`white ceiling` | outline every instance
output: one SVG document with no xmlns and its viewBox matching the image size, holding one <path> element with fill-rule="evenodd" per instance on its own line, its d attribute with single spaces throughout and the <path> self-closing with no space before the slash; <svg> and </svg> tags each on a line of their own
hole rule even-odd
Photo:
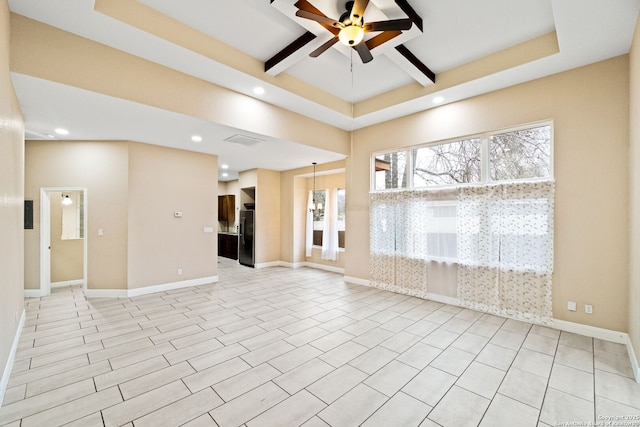
<svg viewBox="0 0 640 427">
<path fill-rule="evenodd" d="M 10 8 L 14 12 L 254 97 L 251 91 L 256 84 L 265 87 L 266 93 L 259 97 L 265 101 L 347 130 L 355 129 L 433 107 L 434 95 L 442 95 L 448 103 L 623 54 L 629 51 L 640 5 L 640 0 L 409 0 L 424 22 L 424 31 L 404 42 L 410 51 L 437 74 L 553 31 L 557 31 L 560 53 L 488 76 L 433 92 L 354 119 L 290 92 L 104 15 L 93 10 L 93 0 L 9 0 Z M 293 141 L 280 141 L 159 109 L 19 74 L 12 73 L 17 94 L 25 116 L 29 139 L 43 139 L 57 127 L 67 127 L 71 133 L 66 139 L 131 140 L 220 155 L 220 164 L 230 165 L 228 180 L 237 176 L 237 172 L 258 167 L 277 170 L 284 170 L 341 159 L 342 155 L 306 146 Z M 270 58 L 307 30 L 311 30 L 326 41 L 331 35 L 315 22 L 285 15 L 266 0 L 137 0 L 261 61 Z M 347 102 L 359 102 L 414 82 L 410 75 L 380 49 L 371 63 L 362 64 L 358 56 L 337 45 L 316 59 L 305 56 L 283 71 Z M 371 0 L 364 20 L 406 17 L 392 0 Z M 344 8 L 345 0 L 309 0 L 328 16 L 337 18 Z M 251 148 L 222 141 L 236 133 L 262 138 L 266 141 Z M 205 139 L 200 145 L 189 141 L 195 132 Z"/>
</svg>

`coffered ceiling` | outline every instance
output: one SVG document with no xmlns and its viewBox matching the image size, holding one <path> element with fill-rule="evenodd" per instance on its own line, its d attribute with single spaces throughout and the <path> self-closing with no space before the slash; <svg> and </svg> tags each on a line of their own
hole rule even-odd
<svg viewBox="0 0 640 427">
<path fill-rule="evenodd" d="M 308 54 L 334 35 L 317 22 L 296 16 L 295 0 L 8 0 L 12 12 L 58 28 L 346 130 L 352 130 L 563 71 L 628 53 L 640 6 L 640 0 L 410 0 L 405 1 L 422 21 L 422 30 L 415 22 L 411 29 L 372 50 L 373 60 L 364 65 L 355 50 L 337 43 L 315 59 Z M 275 156 L 288 158 L 280 163 L 260 152 L 242 147 L 211 148 L 205 144 L 195 145 L 178 134 L 192 135 L 194 126 L 206 139 L 221 140 L 243 131 L 214 123 L 51 82 L 16 73 L 12 75 L 26 120 L 29 139 L 45 139 L 55 127 L 67 126 L 72 139 L 128 139 L 221 155 L 221 163 L 234 164 L 227 179 L 232 179 L 238 171 L 259 167 L 282 170 L 341 159 L 345 155 L 303 145 L 296 141 L 277 141 Z M 366 22 L 409 17 L 399 0 L 371 0 L 364 14 Z M 327 17 L 338 18 L 345 10 L 345 0 L 307 0 Z M 312 39 L 265 72 L 265 63 L 307 32 Z M 396 50 L 400 44 L 435 75 L 435 83 Z M 264 89 L 263 95 L 252 92 L 257 85 Z M 296 156 L 277 156 L 295 149 Z M 83 106 L 81 115 L 77 106 L 80 100 Z"/>
</svg>

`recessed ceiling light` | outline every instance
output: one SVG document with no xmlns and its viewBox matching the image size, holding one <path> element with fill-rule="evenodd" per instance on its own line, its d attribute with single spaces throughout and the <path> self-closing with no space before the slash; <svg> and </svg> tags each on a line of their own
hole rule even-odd
<svg viewBox="0 0 640 427">
<path fill-rule="evenodd" d="M 444 97 L 440 96 L 438 96 L 434 98 L 433 101 L 434 104 L 439 104 L 443 102 L 444 101 Z"/>
<path fill-rule="evenodd" d="M 192 141 L 197 143 L 202 141 L 202 137 L 198 135 L 193 135 L 191 138 Z"/>
<path fill-rule="evenodd" d="M 56 137 L 52 134 L 46 134 L 46 138 L 47 137 L 51 139 L 53 139 Z"/>
<path fill-rule="evenodd" d="M 228 173 L 222 173 L 222 177 L 228 177 Z"/>
<path fill-rule="evenodd" d="M 56 128 L 54 132 L 60 135 L 68 135 L 69 133 L 70 132 L 66 129 L 62 128 Z"/>
<path fill-rule="evenodd" d="M 261 95 L 265 93 L 265 89 L 263 87 L 257 86 L 253 88 L 253 90 L 254 94 L 259 95 Z"/>
<path fill-rule="evenodd" d="M 221 167 L 223 169 L 227 169 L 230 167 L 226 164 L 222 164 Z"/>
</svg>

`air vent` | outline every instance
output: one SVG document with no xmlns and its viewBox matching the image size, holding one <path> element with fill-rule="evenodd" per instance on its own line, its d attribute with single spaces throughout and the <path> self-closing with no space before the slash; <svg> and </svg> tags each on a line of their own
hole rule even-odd
<svg viewBox="0 0 640 427">
<path fill-rule="evenodd" d="M 241 134 L 237 134 L 223 140 L 230 142 L 250 147 L 254 146 L 261 143 L 265 141 L 265 140 Z"/>
<path fill-rule="evenodd" d="M 40 139 L 51 139 L 51 137 L 47 135 L 37 132 L 29 130 L 25 130 L 25 139 L 33 139 L 31 140 Z"/>
</svg>

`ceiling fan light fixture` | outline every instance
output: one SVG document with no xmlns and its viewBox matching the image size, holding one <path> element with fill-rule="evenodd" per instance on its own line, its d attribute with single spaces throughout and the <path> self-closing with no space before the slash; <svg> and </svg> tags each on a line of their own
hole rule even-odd
<svg viewBox="0 0 640 427">
<path fill-rule="evenodd" d="M 364 30 L 362 27 L 355 25 L 349 25 L 340 30 L 339 35 L 339 39 L 343 45 L 351 47 L 355 46 L 362 42 L 364 38 Z"/>
</svg>

